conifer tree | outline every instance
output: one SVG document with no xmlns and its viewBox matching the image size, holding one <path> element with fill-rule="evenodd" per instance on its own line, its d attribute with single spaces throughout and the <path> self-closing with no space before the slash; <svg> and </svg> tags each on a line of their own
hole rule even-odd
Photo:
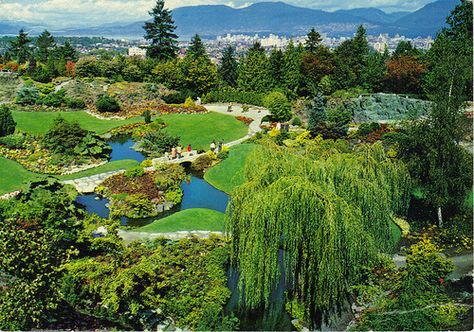
<svg viewBox="0 0 474 332">
<path fill-rule="evenodd" d="M 28 45 L 31 41 L 32 40 L 28 38 L 28 33 L 26 33 L 22 28 L 19 32 L 19 34 L 15 39 L 10 42 L 10 46 L 8 50 L 9 54 L 19 63 L 25 63 L 27 60 L 30 52 L 29 49 Z"/>
<path fill-rule="evenodd" d="M 284 85 L 284 76 L 285 64 L 283 52 L 279 49 L 274 48 L 271 53 L 269 59 L 269 69 L 271 78 L 273 82 L 273 88 L 282 88 Z"/>
<path fill-rule="evenodd" d="M 311 102 L 306 109 L 308 117 L 308 128 L 312 135 L 315 136 L 322 133 L 326 127 L 327 116 L 324 99 L 322 94 L 318 93 Z"/>
<path fill-rule="evenodd" d="M 271 86 L 271 79 L 269 73 L 269 66 L 267 57 L 263 48 L 259 42 L 256 42 L 249 50 L 246 57 L 243 60 L 239 72 L 238 87 L 244 91 L 267 92 Z"/>
<path fill-rule="evenodd" d="M 300 86 L 302 80 L 301 69 L 301 48 L 295 47 L 292 41 L 291 41 L 284 53 L 284 80 L 285 86 L 292 94 L 296 95 Z"/>
<path fill-rule="evenodd" d="M 231 87 L 235 87 L 237 83 L 238 73 L 238 63 L 235 57 L 235 51 L 232 46 L 228 46 L 223 53 L 222 62 L 219 68 L 219 75 L 222 83 Z"/>
<path fill-rule="evenodd" d="M 206 50 L 204 45 L 199 35 L 197 33 L 196 35 L 192 37 L 190 45 L 187 51 L 187 55 L 192 56 L 190 57 L 196 58 L 204 56 L 207 56 Z"/>
<path fill-rule="evenodd" d="M 321 44 L 322 40 L 322 38 L 319 32 L 317 32 L 313 27 L 308 34 L 307 37 L 305 44 L 305 48 L 308 52 L 313 53 L 315 53 L 317 49 Z"/>
<path fill-rule="evenodd" d="M 178 50 L 177 43 L 177 39 L 178 37 L 174 32 L 176 28 L 170 11 L 164 8 L 164 0 L 157 0 L 154 8 L 149 13 L 152 18 L 152 22 L 146 22 L 144 28 L 146 32 L 145 39 L 151 41 L 151 45 L 147 49 L 147 56 L 153 59 L 164 60 L 174 59 Z"/>
<path fill-rule="evenodd" d="M 46 62 L 51 50 L 51 49 L 55 47 L 55 42 L 54 38 L 48 30 L 45 30 L 44 32 L 39 35 L 36 41 L 37 53 L 37 60 L 44 63 Z"/>
</svg>

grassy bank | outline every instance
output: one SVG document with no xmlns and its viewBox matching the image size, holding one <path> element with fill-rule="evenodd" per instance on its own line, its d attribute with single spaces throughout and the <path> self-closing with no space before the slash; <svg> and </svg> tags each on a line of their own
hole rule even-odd
<svg viewBox="0 0 474 332">
<path fill-rule="evenodd" d="M 84 111 L 68 112 L 22 112 L 14 111 L 13 114 L 14 119 L 17 123 L 17 130 L 34 134 L 44 134 L 52 125 L 54 120 L 59 116 L 60 116 L 69 121 L 77 121 L 84 129 L 101 134 L 106 132 L 114 128 L 127 124 L 143 121 L 143 117 L 138 117 L 122 120 L 102 120 L 90 115 Z"/>
<path fill-rule="evenodd" d="M 165 218 L 156 221 L 150 224 L 133 230 L 135 232 L 164 233 L 180 231 L 224 231 L 224 220 L 225 214 L 217 211 L 200 208 L 194 208 L 196 209 L 191 209 L 180 211 Z"/>
<path fill-rule="evenodd" d="M 242 144 L 234 147 L 230 150 L 229 157 L 217 165 L 206 172 L 204 177 L 206 181 L 218 189 L 227 193 L 229 193 L 236 187 L 244 183 L 244 168 L 247 156 L 256 149 L 257 145 L 251 144 Z"/>
<path fill-rule="evenodd" d="M 232 116 L 213 112 L 203 114 L 173 114 L 160 116 L 168 126 L 166 129 L 170 135 L 179 136 L 181 144 L 185 146 L 191 144 L 193 149 L 209 149 L 210 143 L 214 140 L 219 141 L 223 139 L 226 142 L 234 141 L 243 137 L 248 133 L 248 127 L 243 123 Z"/>
</svg>

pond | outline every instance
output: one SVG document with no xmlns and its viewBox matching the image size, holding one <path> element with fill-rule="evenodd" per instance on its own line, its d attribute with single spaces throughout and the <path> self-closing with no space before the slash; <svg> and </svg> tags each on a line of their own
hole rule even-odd
<svg viewBox="0 0 474 332">
<path fill-rule="evenodd" d="M 228 195 L 212 186 L 203 179 L 193 175 L 190 175 L 187 180 L 182 182 L 181 187 L 183 191 L 183 197 L 182 202 L 170 210 L 163 213 L 159 216 L 155 217 L 131 220 L 127 218 L 121 218 L 121 224 L 131 226 L 138 227 L 143 226 L 154 221 L 179 211 L 194 208 L 205 208 L 225 213 L 228 202 Z M 96 193 L 78 195 L 76 201 L 85 207 L 86 211 L 92 214 L 95 214 L 103 218 L 109 218 L 110 211 L 108 207 L 109 199 L 99 197 Z"/>
<path fill-rule="evenodd" d="M 118 136 L 113 139 L 108 141 L 108 143 L 112 149 L 111 155 L 109 161 L 114 161 L 130 159 L 135 160 L 141 163 L 143 161 L 147 158 L 146 155 L 133 149 L 135 143 L 130 137 L 124 136 Z"/>
</svg>

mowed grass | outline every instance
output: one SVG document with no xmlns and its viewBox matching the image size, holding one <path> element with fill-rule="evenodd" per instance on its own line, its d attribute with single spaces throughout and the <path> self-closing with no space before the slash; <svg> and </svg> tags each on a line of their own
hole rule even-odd
<svg viewBox="0 0 474 332">
<path fill-rule="evenodd" d="M 99 119 L 90 115 L 84 111 L 66 112 L 24 112 L 14 111 L 13 114 L 14 119 L 17 123 L 17 131 L 27 132 L 33 134 L 43 134 L 50 129 L 55 119 L 60 116 L 69 121 L 77 121 L 83 129 L 95 132 L 99 134 L 102 134 L 114 128 L 128 124 L 143 121 L 143 117 L 138 117 L 121 120 L 116 119 L 106 120 Z"/>
<path fill-rule="evenodd" d="M 16 162 L 2 157 L 0 157 L 0 195 L 22 189 L 28 182 L 39 180 L 48 176 L 49 175 L 35 173 L 27 170 Z M 125 170 L 136 166 L 140 163 L 134 160 L 121 160 L 117 161 L 111 162 L 104 165 L 73 174 L 61 176 L 50 175 L 58 178 L 60 180 L 71 180 L 103 173 L 108 171 Z"/>
<path fill-rule="evenodd" d="M 224 222 L 225 214 L 217 211 L 200 208 L 195 208 L 177 212 L 165 218 L 155 221 L 152 223 L 142 227 L 131 230 L 134 232 L 163 233 L 182 231 L 224 231 Z"/>
<path fill-rule="evenodd" d="M 243 184 L 245 180 L 244 175 L 244 168 L 246 160 L 250 153 L 254 151 L 258 146 L 254 144 L 242 144 L 231 148 L 228 158 L 206 172 L 204 176 L 205 180 L 213 186 L 222 191 L 229 193 L 236 187 Z"/>
<path fill-rule="evenodd" d="M 1 157 L 0 158 L 0 195 L 15 191 L 23 188 L 26 183 L 44 177 L 44 175 L 37 174 L 29 171 L 25 169 L 19 164 L 14 161 Z"/>
<path fill-rule="evenodd" d="M 242 122 L 232 116 L 213 112 L 202 114 L 176 114 L 164 115 L 160 117 L 168 124 L 166 131 L 172 135 L 180 137 L 180 143 L 186 147 L 189 143 L 195 151 L 200 149 L 208 150 L 212 140 L 218 141 L 223 140 L 227 143 L 244 137 L 248 132 L 248 127 Z"/>
</svg>

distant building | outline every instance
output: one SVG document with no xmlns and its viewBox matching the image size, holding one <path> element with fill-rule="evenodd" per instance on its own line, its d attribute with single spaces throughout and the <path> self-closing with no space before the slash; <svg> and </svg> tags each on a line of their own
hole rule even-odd
<svg viewBox="0 0 474 332">
<path fill-rule="evenodd" d="M 131 47 L 129 48 L 128 49 L 128 56 L 132 57 L 133 56 L 138 56 L 144 58 L 146 57 L 146 50 L 145 48 L 137 47 Z"/>
</svg>

